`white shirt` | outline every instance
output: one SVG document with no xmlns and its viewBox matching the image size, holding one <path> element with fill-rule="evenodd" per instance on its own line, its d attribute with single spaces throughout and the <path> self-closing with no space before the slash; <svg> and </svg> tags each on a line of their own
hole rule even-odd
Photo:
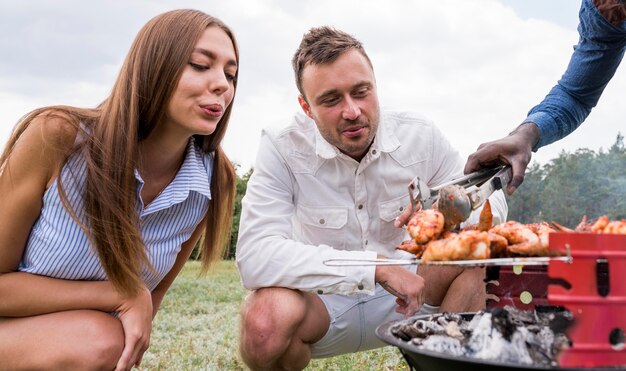
<svg viewBox="0 0 626 371">
<path fill-rule="evenodd" d="M 431 122 L 415 114 L 382 111 L 379 127 L 374 141 L 365 157 L 359 162 L 346 155 L 322 138 L 314 121 L 302 114 L 298 114 L 291 125 L 278 132 L 263 131 L 255 166 L 244 197 L 240 224 L 236 258 L 244 286 L 252 290 L 264 287 L 277 286 L 325 294 L 373 293 L 375 266 L 341 267 L 325 266 L 323 260 L 339 258 L 354 258 L 373 259 L 380 255 L 396 258 L 412 256 L 394 248 L 409 237 L 404 229 L 394 227 L 393 221 L 409 203 L 407 185 L 417 175 L 431 187 L 462 175 L 464 164 L 458 153 Z M 505 220 L 508 209 L 502 192 L 496 192 L 490 199 L 495 224 Z M 477 220 L 478 210 L 469 220 Z"/>
</svg>

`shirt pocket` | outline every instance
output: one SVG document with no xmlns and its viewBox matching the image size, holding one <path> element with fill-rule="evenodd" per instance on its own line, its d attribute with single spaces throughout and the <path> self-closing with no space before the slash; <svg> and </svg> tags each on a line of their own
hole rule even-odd
<svg viewBox="0 0 626 371">
<path fill-rule="evenodd" d="M 391 200 L 385 201 L 379 203 L 379 214 L 380 218 L 379 229 L 379 234 L 381 243 L 393 247 L 400 244 L 405 234 L 404 229 L 395 227 L 394 224 L 395 219 L 401 214 L 408 205 L 408 195 L 398 197 Z"/>
<path fill-rule="evenodd" d="M 313 245 L 325 244 L 338 249 L 344 249 L 346 244 L 347 230 L 348 212 L 347 208 L 335 207 L 316 207 L 299 205 L 296 211 L 296 217 L 300 225 L 301 237 L 305 243 L 315 244 Z"/>
</svg>

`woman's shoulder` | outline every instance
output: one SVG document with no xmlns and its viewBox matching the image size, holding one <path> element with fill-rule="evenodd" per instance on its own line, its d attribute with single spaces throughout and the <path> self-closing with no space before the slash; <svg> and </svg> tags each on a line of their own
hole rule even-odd
<svg viewBox="0 0 626 371">
<path fill-rule="evenodd" d="M 62 154 L 66 153 L 74 147 L 79 129 L 80 125 L 80 120 L 75 116 L 68 112 L 51 108 L 37 113 L 27 127 L 22 135 L 29 137 L 31 140 L 40 142 L 43 150 L 58 152 Z"/>
<path fill-rule="evenodd" d="M 61 166 L 74 149 L 79 128 L 79 119 L 66 112 L 53 109 L 40 109 L 29 114 L 23 122 L 23 126 L 18 127 L 19 136 L 11 146 L 10 152 L 7 157 L 7 164 L 15 170 L 19 168 L 26 170 L 40 173 L 48 179 L 48 185 L 56 177 Z M 36 158 L 39 161 L 31 161 Z"/>
</svg>

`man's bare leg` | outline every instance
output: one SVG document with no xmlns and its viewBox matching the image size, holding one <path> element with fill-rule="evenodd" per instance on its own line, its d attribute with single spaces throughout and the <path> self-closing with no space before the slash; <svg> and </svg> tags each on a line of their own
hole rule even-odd
<svg viewBox="0 0 626 371">
<path fill-rule="evenodd" d="M 317 295 L 284 288 L 264 288 L 255 291 L 248 295 L 242 307 L 241 320 L 240 352 L 245 363 L 253 370 L 295 370 L 304 369 L 309 363 L 311 356 L 310 344 L 314 343 L 321 339 L 329 328 L 330 320 L 326 307 Z"/>
<path fill-rule="evenodd" d="M 466 268 L 434 266 L 420 266 L 417 273 L 425 279 L 425 303 L 440 306 L 440 312 L 474 312 L 485 308 L 486 304 L 485 273 L 485 268 Z"/>
</svg>

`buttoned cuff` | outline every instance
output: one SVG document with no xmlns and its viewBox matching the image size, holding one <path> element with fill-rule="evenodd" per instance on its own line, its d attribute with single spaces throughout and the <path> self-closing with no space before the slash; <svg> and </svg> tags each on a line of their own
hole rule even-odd
<svg viewBox="0 0 626 371">
<path fill-rule="evenodd" d="M 375 266 L 359 265 L 354 266 L 340 266 L 332 267 L 335 271 L 333 276 L 340 276 L 344 277 L 343 282 L 327 285 L 320 285 L 309 291 L 319 295 L 330 294 L 339 294 L 346 295 L 359 293 L 364 294 L 373 295 L 375 291 Z M 334 259 L 342 259 L 371 260 L 377 258 L 377 253 L 373 251 L 354 251 L 332 250 L 332 253 L 325 256 L 323 260 Z"/>
</svg>

